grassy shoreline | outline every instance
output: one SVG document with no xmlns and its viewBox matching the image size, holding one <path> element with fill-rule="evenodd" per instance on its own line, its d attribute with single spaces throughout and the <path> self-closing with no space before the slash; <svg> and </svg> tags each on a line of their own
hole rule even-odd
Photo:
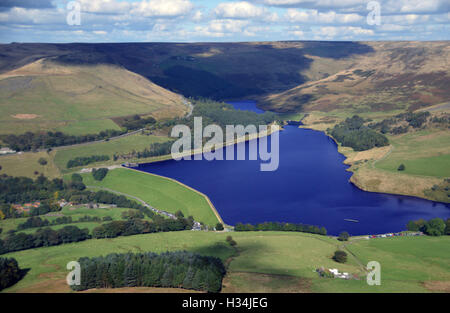
<svg viewBox="0 0 450 313">
<path fill-rule="evenodd" d="M 338 121 L 332 120 L 321 123 L 316 123 L 314 113 L 306 116 L 302 121 L 304 124 L 299 128 L 309 129 L 322 132 L 336 143 L 338 152 L 346 157 L 343 163 L 350 166 L 347 170 L 353 174 L 350 179 L 350 182 L 360 189 L 367 192 L 390 194 L 415 197 L 432 201 L 442 202 L 425 194 L 425 190 L 430 189 L 435 185 L 441 184 L 442 179 L 436 177 L 389 171 L 375 166 L 376 163 L 382 161 L 389 156 L 390 152 L 396 147 L 391 144 L 389 147 L 375 148 L 365 151 L 357 152 L 350 148 L 344 147 L 336 141 L 336 139 L 326 132 L 326 129 L 334 126 Z M 312 121 L 307 119 L 312 116 Z"/>
</svg>

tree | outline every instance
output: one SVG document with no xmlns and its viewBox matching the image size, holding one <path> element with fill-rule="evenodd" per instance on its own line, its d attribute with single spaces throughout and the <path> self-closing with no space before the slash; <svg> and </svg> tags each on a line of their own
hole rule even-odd
<svg viewBox="0 0 450 313">
<path fill-rule="evenodd" d="M 344 231 L 345 232 L 341 232 L 338 238 L 339 241 L 348 241 L 350 236 L 348 232 Z"/>
<path fill-rule="evenodd" d="M 440 218 L 436 218 L 429 221 L 425 224 L 425 232 L 427 235 L 434 236 L 441 236 L 445 234 L 446 226 L 445 222 L 441 219 Z"/>
<path fill-rule="evenodd" d="M 217 223 L 216 226 L 216 230 L 219 231 L 223 231 L 224 229 L 223 224 L 219 223 Z"/>
<path fill-rule="evenodd" d="M 71 178 L 72 182 L 81 183 L 83 182 L 83 178 L 80 174 L 76 173 L 73 173 Z"/>
<path fill-rule="evenodd" d="M 0 258 L 0 291 L 4 289 L 13 285 L 21 279 L 21 271 L 16 260 L 13 258 Z"/>
<path fill-rule="evenodd" d="M 234 240 L 233 239 L 231 236 L 227 236 L 226 240 L 229 245 L 233 246 L 233 247 L 237 245 L 237 242 Z"/>
<path fill-rule="evenodd" d="M 398 167 L 398 171 L 404 171 L 406 168 L 404 164 L 402 164 Z"/>
<path fill-rule="evenodd" d="M 336 250 L 338 251 L 335 251 L 333 258 L 336 262 L 342 263 L 346 263 L 347 261 L 347 254 L 346 252 L 341 250 Z"/>
<path fill-rule="evenodd" d="M 43 166 L 47 165 L 47 163 L 48 163 L 46 159 L 41 157 L 40 159 L 39 157 L 38 163 Z"/>
<path fill-rule="evenodd" d="M 445 235 L 450 235 L 450 219 L 449 217 L 446 221 Z"/>
<path fill-rule="evenodd" d="M 409 221 L 407 225 L 407 230 L 410 231 L 420 231 L 420 228 L 417 222 L 415 221 Z"/>
<path fill-rule="evenodd" d="M 175 216 L 179 219 L 184 218 L 184 214 L 179 210 L 175 213 Z"/>
<path fill-rule="evenodd" d="M 95 180 L 100 181 L 101 181 L 105 178 L 108 173 L 108 169 L 106 168 L 102 168 L 98 169 L 93 169 L 92 174 Z"/>
</svg>

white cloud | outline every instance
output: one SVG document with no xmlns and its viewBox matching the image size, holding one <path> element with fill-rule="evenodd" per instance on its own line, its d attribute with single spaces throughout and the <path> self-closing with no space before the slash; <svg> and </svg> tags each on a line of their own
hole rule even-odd
<svg viewBox="0 0 450 313">
<path fill-rule="evenodd" d="M 327 24 L 340 23 L 344 24 L 361 22 L 365 18 L 357 14 L 339 14 L 332 11 L 324 13 L 314 10 L 301 11 L 296 9 L 288 9 L 285 16 L 288 21 L 292 23 L 315 23 L 319 24 L 322 23 Z"/>
<path fill-rule="evenodd" d="M 313 32 L 315 39 L 322 40 L 330 40 L 343 39 L 364 36 L 362 37 L 372 36 L 375 34 L 373 30 L 369 29 L 365 29 L 361 27 L 345 26 L 338 26 L 340 27 L 332 26 L 324 26 L 326 27 L 321 27 L 313 30 Z"/>
<path fill-rule="evenodd" d="M 81 8 L 83 12 L 95 13 L 102 14 L 112 14 L 125 13 L 131 8 L 131 4 L 127 2 L 119 2 L 115 0 L 77 0 L 81 4 Z"/>
<path fill-rule="evenodd" d="M 131 11 L 132 14 L 148 17 L 174 17 L 186 15 L 193 10 L 194 6 L 189 0 L 145 0 L 140 2 L 133 4 L 133 8 Z"/>
<path fill-rule="evenodd" d="M 245 1 L 238 2 L 224 2 L 219 4 L 213 11 L 213 12 L 217 18 L 228 19 L 260 19 L 266 21 L 275 21 L 279 18 L 277 14 L 272 12 L 266 8 L 261 7 Z"/>
</svg>

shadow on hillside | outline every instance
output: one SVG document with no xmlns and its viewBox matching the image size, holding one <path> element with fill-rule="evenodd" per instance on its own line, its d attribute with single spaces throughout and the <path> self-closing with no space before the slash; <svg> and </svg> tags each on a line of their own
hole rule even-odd
<svg viewBox="0 0 450 313">
<path fill-rule="evenodd" d="M 82 44 L 17 44 L 0 46 L 0 53 L 8 62 L 0 64 L 0 71 L 6 70 L 6 63 L 18 65 L 7 65 L 8 68 L 21 66 L 42 57 L 53 57 L 56 62 L 72 65 L 89 65 L 107 64 L 120 66 L 145 77 L 167 89 L 192 97 L 205 97 L 218 100 L 250 98 L 288 90 L 306 82 L 306 78 L 299 73 L 310 68 L 312 61 L 309 55 L 327 58 L 338 59 L 374 52 L 371 46 L 356 42 L 298 42 L 266 43 L 259 44 L 249 43 L 197 43 L 187 44 L 165 43 L 124 43 Z"/>
</svg>

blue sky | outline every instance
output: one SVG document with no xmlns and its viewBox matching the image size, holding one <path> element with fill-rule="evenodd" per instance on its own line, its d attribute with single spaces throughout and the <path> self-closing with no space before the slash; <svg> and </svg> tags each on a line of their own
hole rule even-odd
<svg viewBox="0 0 450 313">
<path fill-rule="evenodd" d="M 356 40 L 360 41 L 383 40 L 450 40 L 450 0 L 292 0 L 253 0 L 241 1 L 219 0 L 79 0 L 75 1 L 80 9 L 80 25 L 68 25 L 66 16 L 77 16 L 76 5 L 74 10 L 68 10 L 67 5 L 70 0 L 0 0 L 0 43 L 17 42 L 165 42 L 228 41 L 317 40 Z"/>
</svg>

